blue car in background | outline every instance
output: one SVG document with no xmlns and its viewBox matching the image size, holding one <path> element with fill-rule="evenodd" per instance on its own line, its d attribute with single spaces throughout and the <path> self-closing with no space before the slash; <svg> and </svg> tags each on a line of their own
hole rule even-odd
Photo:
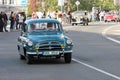
<svg viewBox="0 0 120 80">
<path fill-rule="evenodd" d="M 69 37 L 65 36 L 61 23 L 55 19 L 33 19 L 29 20 L 25 20 L 27 21 L 23 24 L 23 26 L 20 36 L 18 38 L 18 45 L 17 43 L 18 50 L 20 57 L 20 59 L 26 59 L 27 64 L 29 64 L 33 63 L 34 59 L 34 58 L 38 57 L 37 58 L 47 57 L 46 58 L 50 57 L 54 58 L 59 59 L 62 57 L 64 58 L 65 62 L 65 63 L 69 63 L 71 62 L 72 54 L 73 43 L 71 39 Z"/>
</svg>

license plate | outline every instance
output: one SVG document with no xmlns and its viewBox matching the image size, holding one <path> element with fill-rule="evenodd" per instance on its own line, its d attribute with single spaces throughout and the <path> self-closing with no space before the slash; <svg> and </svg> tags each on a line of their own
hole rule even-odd
<svg viewBox="0 0 120 80">
<path fill-rule="evenodd" d="M 44 50 L 43 55 L 59 55 L 59 51 L 45 51 Z"/>
</svg>

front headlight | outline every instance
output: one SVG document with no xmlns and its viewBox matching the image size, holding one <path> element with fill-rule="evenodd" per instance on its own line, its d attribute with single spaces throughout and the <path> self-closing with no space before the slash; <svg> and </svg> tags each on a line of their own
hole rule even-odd
<svg viewBox="0 0 120 80">
<path fill-rule="evenodd" d="M 29 40 L 27 43 L 28 43 L 28 46 L 33 46 L 33 42 Z"/>
<path fill-rule="evenodd" d="M 64 35 L 61 35 L 60 37 L 61 39 L 64 38 Z"/>
<path fill-rule="evenodd" d="M 67 44 L 72 44 L 72 40 L 67 40 Z"/>
</svg>

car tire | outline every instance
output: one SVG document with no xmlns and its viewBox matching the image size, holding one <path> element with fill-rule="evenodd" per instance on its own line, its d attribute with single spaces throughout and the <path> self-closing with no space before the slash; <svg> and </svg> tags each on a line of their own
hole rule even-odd
<svg viewBox="0 0 120 80">
<path fill-rule="evenodd" d="M 58 59 L 62 58 L 59 56 L 54 57 L 57 59 Z"/>
<path fill-rule="evenodd" d="M 72 26 L 74 26 L 74 23 L 72 23 Z"/>
<path fill-rule="evenodd" d="M 107 22 L 107 20 L 104 21 Z"/>
<path fill-rule="evenodd" d="M 20 59 L 23 60 L 26 58 L 24 56 L 20 54 Z"/>
<path fill-rule="evenodd" d="M 26 63 L 28 64 L 32 64 L 32 56 L 28 55 L 26 55 Z"/>
<path fill-rule="evenodd" d="M 68 53 L 64 54 L 64 57 L 65 63 L 71 63 L 71 59 L 72 55 L 71 53 Z"/>
</svg>

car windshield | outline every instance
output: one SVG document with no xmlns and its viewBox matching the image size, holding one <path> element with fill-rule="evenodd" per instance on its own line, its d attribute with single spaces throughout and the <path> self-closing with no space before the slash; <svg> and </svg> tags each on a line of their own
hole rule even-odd
<svg viewBox="0 0 120 80">
<path fill-rule="evenodd" d="M 34 32 L 47 31 L 62 31 L 62 27 L 61 26 L 59 23 L 47 22 L 38 22 L 36 23 L 32 23 L 28 25 L 28 32 Z"/>
</svg>

